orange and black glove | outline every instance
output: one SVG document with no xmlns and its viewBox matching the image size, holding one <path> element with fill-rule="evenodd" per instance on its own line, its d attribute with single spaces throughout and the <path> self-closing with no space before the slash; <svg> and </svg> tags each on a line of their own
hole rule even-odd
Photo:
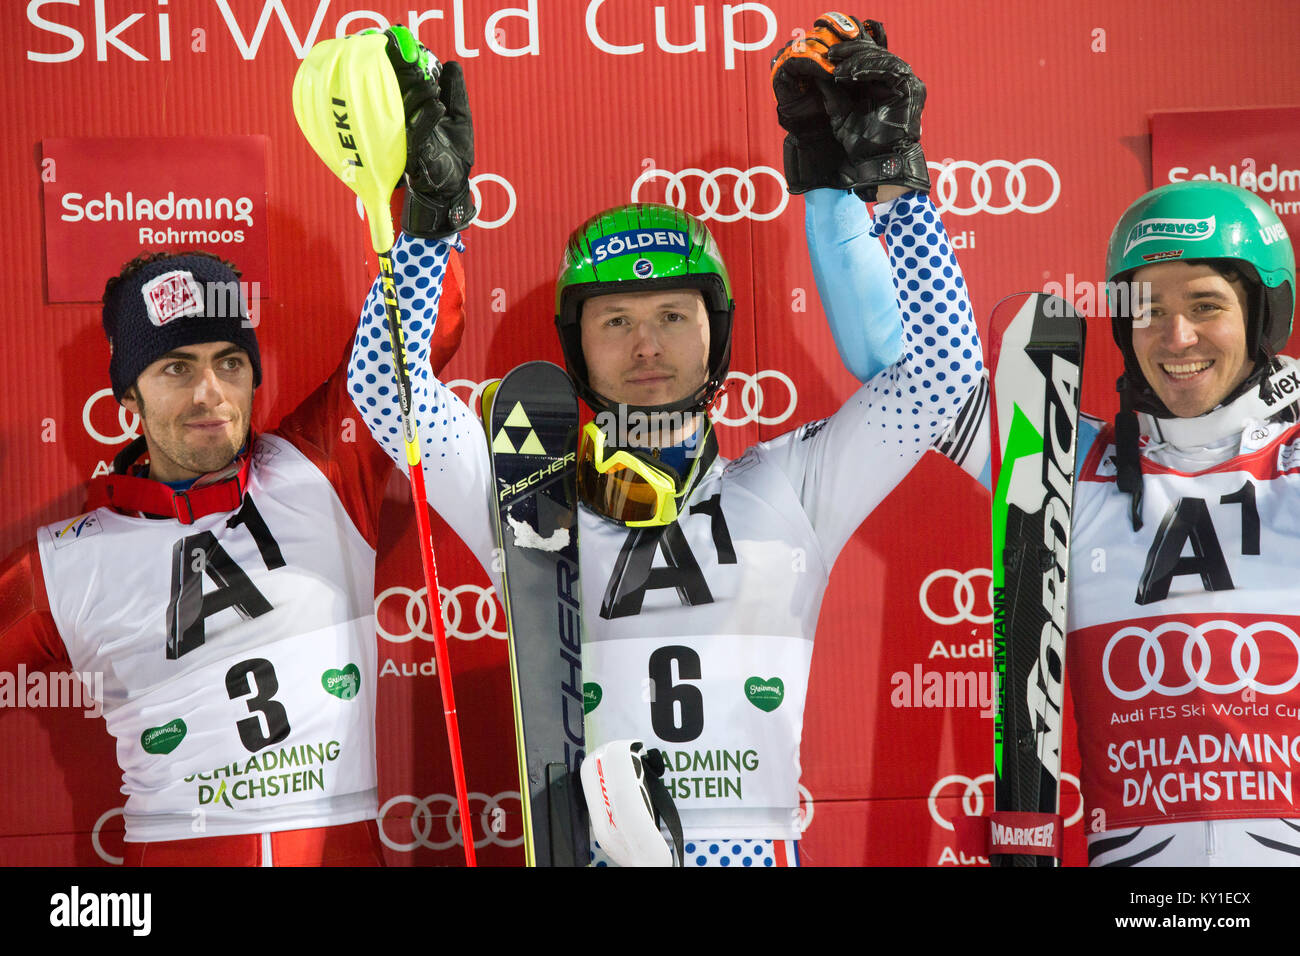
<svg viewBox="0 0 1300 956">
<path fill-rule="evenodd" d="M 832 93 L 836 66 L 828 57 L 828 50 L 845 40 L 857 39 L 866 30 L 882 47 L 887 43 L 882 23 L 873 20 L 862 21 L 837 13 L 827 13 L 817 19 L 811 32 L 786 44 L 772 61 L 771 74 L 779 121 L 788 134 L 784 144 L 784 168 L 789 192 L 794 195 L 822 187 L 848 189 L 854 184 L 849 181 L 846 155 L 835 134 L 827 107 L 828 94 Z"/>
<path fill-rule="evenodd" d="M 877 39 L 864 27 L 855 38 L 841 37 L 841 41 L 828 47 L 825 58 L 834 65 L 832 83 L 821 86 L 831 129 L 846 158 L 841 174 L 863 200 L 874 201 L 879 185 L 895 185 L 926 192 L 930 187 L 928 168 L 920 143 L 922 110 L 926 99 L 926 88 L 906 62 L 886 48 L 882 36 Z"/>
</svg>

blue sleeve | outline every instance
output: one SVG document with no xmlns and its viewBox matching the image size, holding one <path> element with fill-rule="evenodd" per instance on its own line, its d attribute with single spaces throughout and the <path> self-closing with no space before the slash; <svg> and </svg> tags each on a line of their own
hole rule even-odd
<svg viewBox="0 0 1300 956">
<path fill-rule="evenodd" d="M 820 188 L 805 194 L 805 219 L 806 239 L 818 292 L 839 354 L 847 369 L 863 383 L 896 362 L 903 356 L 902 325 L 888 258 L 880 241 L 871 234 L 872 221 L 865 204 L 850 192 Z"/>
<path fill-rule="evenodd" d="M 1083 464 L 1104 423 L 1099 419 L 1081 413 L 1078 418 L 1076 433 L 1076 463 L 1075 476 L 1077 480 Z"/>
<path fill-rule="evenodd" d="M 782 470 L 796 491 L 820 543 L 824 562 L 829 566 L 866 516 L 889 494 L 967 406 L 972 392 L 984 388 L 982 352 L 964 278 L 937 210 L 926 194 L 910 193 L 877 207 L 868 238 L 873 245 L 880 234 L 888 239 L 889 294 L 896 297 L 893 322 L 903 343 L 900 358 L 864 383 L 834 415 L 759 445 L 758 456 Z M 971 411 L 959 444 L 967 444 L 966 431 L 975 430 L 981 413 Z"/>
</svg>

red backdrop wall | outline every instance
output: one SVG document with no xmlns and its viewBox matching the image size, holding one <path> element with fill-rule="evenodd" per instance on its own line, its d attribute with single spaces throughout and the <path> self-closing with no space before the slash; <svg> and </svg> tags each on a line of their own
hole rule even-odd
<svg viewBox="0 0 1300 956">
<path fill-rule="evenodd" d="M 95 302 L 59 301 L 55 291 L 124 242 L 87 217 L 64 236 L 62 196 L 78 187 L 52 139 L 168 137 L 126 145 L 144 169 L 162 153 L 178 178 L 212 166 L 210 190 L 257 199 L 248 238 L 225 251 L 256 258 L 255 233 L 266 241 L 259 333 L 266 373 L 254 416 L 259 427 L 272 426 L 338 363 L 374 269 L 352 197 L 312 154 L 294 125 L 289 92 L 298 61 L 313 41 L 389 22 L 409 23 L 438 55 L 464 63 L 475 118 L 480 219 L 465 235 L 469 311 L 463 345 L 447 370 L 463 393 L 530 358 L 560 359 L 551 326 L 553 276 L 567 232 L 594 210 L 633 199 L 667 199 L 705 217 L 720 243 L 736 286 L 735 376 L 720 420 L 724 455 L 835 410 L 856 384 L 837 359 L 815 292 L 802 236 L 802 199 L 786 196 L 767 67 L 772 54 L 821 10 L 794 0 L 726 4 L 603 0 L 370 0 L 365 9 L 341 0 L 30 0 L 0 10 L 0 87 L 10 120 L 0 158 L 3 274 L 0 553 L 20 545 L 40 525 L 81 511 L 83 482 L 119 449 L 133 426 L 103 395 L 108 357 Z M 1212 32 L 1181 3 L 915 0 L 862 12 L 886 21 L 892 46 L 929 86 L 922 143 L 936 168 L 936 190 L 982 322 L 1000 296 L 1049 284 L 1101 280 L 1106 237 L 1121 210 L 1150 185 L 1148 115 L 1154 111 L 1288 105 L 1300 102 L 1290 3 L 1244 0 Z M 974 864 L 952 846 L 951 816 L 984 808 L 991 793 L 991 720 L 978 700 L 948 707 L 896 706 L 895 688 L 932 672 L 988 673 L 990 658 L 988 494 L 957 468 L 931 454 L 861 528 L 838 562 L 819 626 L 802 750 L 806 864 Z M 393 482 L 378 573 L 382 828 L 390 864 L 456 864 L 462 857 L 447 828 L 452 789 L 427 627 L 408 602 L 421 583 L 403 484 Z M 72 710 L 3 709 L 0 722 L 0 863 L 109 865 L 121 858 L 120 778 L 103 724 Z M 501 865 L 522 862 L 503 617 L 466 550 L 442 527 L 437 537 L 480 860 Z M 1089 334 L 1084 409 L 1111 415 L 1118 364 L 1104 319 Z M 264 136 L 265 179 L 230 177 L 210 142 Z M 1067 774 L 1068 862 L 1081 863 L 1084 814 L 1074 777 Z M 124 194 L 134 162 L 94 187 Z M 1066 771 L 1077 774 L 1072 724 L 1067 727 Z M 170 188 L 165 172 L 143 176 L 160 196 Z"/>
</svg>

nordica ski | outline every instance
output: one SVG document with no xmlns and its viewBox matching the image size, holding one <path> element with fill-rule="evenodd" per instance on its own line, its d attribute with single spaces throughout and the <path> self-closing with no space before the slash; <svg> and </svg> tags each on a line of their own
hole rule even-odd
<svg viewBox="0 0 1300 956">
<path fill-rule="evenodd" d="M 1063 714 L 1066 610 L 1080 384 L 1086 324 L 1071 305 L 1056 296 L 1023 292 L 1001 300 L 992 315 L 993 413 L 992 571 L 994 592 L 994 663 L 999 688 L 995 726 L 995 811 L 992 860 L 995 865 L 1052 866 L 1058 863 L 1062 834 L 1058 807 Z"/>
<path fill-rule="evenodd" d="M 524 823 L 525 853 L 527 866 L 586 866 L 589 861 L 588 829 L 576 771 L 583 756 L 584 730 L 577 514 L 573 487 L 579 422 L 578 403 L 566 372 L 550 362 L 531 362 L 520 366 L 484 391 L 483 414 L 493 464 L 497 533 L 509 634 L 509 649 Z"/>
</svg>

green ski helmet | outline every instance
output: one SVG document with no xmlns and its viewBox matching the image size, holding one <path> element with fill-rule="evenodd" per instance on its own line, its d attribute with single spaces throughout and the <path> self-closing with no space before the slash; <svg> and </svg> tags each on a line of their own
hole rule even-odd
<svg viewBox="0 0 1300 956">
<path fill-rule="evenodd" d="M 1234 268 L 1242 274 L 1248 290 L 1247 353 L 1256 361 L 1256 369 L 1235 394 L 1240 394 L 1257 381 L 1290 337 L 1295 304 L 1295 261 L 1292 245 L 1285 228 L 1269 204 L 1248 190 L 1222 182 L 1192 181 L 1164 185 L 1138 198 L 1120 218 L 1109 241 L 1106 268 L 1112 316 L 1112 334 L 1124 357 L 1126 385 L 1133 410 L 1167 416 L 1169 412 L 1142 375 L 1132 344 L 1132 314 L 1128 295 L 1117 295 L 1117 284 L 1128 282 L 1137 269 L 1164 261 L 1204 262 Z"/>
<path fill-rule="evenodd" d="M 707 381 L 696 393 L 672 404 L 656 407 L 653 411 L 685 411 L 706 409 L 727 377 L 734 307 L 728 275 L 715 241 L 702 222 L 677 208 L 659 204 L 634 204 L 608 209 L 588 219 L 569 236 L 556 285 L 556 324 L 566 365 L 580 396 L 594 411 L 611 410 L 615 403 L 591 389 L 581 342 L 580 320 L 583 302 L 593 296 L 682 288 L 696 289 L 702 294 L 710 325 L 710 346 Z"/>
</svg>

